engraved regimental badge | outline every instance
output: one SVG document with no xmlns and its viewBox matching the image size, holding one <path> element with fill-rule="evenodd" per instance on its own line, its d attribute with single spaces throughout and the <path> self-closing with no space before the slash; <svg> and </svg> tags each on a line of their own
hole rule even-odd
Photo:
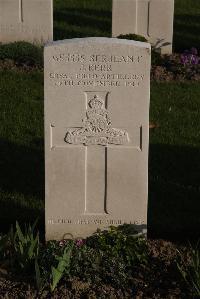
<svg viewBox="0 0 200 299">
<path fill-rule="evenodd" d="M 86 117 L 83 121 L 83 127 L 77 128 L 69 128 L 64 139 L 66 143 L 73 144 L 83 144 L 87 146 L 90 145 L 100 145 L 105 146 L 109 144 L 121 145 L 125 144 L 129 142 L 129 138 L 128 133 L 124 130 L 113 128 L 112 127 L 111 119 L 110 119 L 108 111 L 105 107 L 105 98 L 104 100 L 95 94 L 88 102 L 87 107 L 86 113 Z"/>
</svg>

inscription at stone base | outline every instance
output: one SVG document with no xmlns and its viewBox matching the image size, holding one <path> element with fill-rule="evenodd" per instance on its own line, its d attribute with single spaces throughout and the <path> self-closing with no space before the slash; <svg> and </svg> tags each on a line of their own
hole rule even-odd
<svg viewBox="0 0 200 299">
<path fill-rule="evenodd" d="M 130 221 L 127 223 L 128 222 L 124 220 L 112 219 L 76 219 L 78 220 L 72 219 L 59 219 L 53 220 L 55 219 L 51 219 L 46 221 L 49 223 L 47 224 L 52 225 L 66 224 L 83 225 L 88 225 L 92 224 L 99 225 L 109 225 L 107 226 L 116 225 L 130 224 L 141 225 L 145 223 L 137 221 L 134 222 Z"/>
</svg>

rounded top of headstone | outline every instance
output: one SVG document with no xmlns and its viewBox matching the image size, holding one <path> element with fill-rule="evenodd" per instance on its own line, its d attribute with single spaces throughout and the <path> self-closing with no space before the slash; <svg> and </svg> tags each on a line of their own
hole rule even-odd
<svg viewBox="0 0 200 299">
<path fill-rule="evenodd" d="M 45 45 L 45 48 L 48 47 L 60 46 L 70 44 L 88 44 L 92 43 L 107 44 L 112 44 L 127 45 L 134 46 L 142 48 L 146 48 L 150 50 L 151 49 L 151 45 L 149 43 L 131 40 L 121 39 L 117 38 L 99 37 L 87 37 L 85 38 L 78 38 L 61 40 L 50 42 Z"/>
</svg>

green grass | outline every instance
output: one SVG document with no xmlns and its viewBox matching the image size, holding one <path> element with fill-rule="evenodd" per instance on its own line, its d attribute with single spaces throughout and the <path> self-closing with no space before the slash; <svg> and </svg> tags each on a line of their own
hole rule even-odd
<svg viewBox="0 0 200 299">
<path fill-rule="evenodd" d="M 43 143 L 43 73 L 39 72 L 24 73 L 15 71 L 5 71 L 0 73 L 1 80 L 0 81 L 0 120 L 1 124 L 0 129 L 0 154 L 1 158 L 0 165 L 1 172 L 0 173 L 0 227 L 2 228 L 13 222 L 17 219 L 27 221 L 34 218 L 42 212 L 44 204 L 44 168 Z"/>
<path fill-rule="evenodd" d="M 149 232 L 153 235 L 174 235 L 178 234 L 186 237 L 194 234 L 199 234 L 200 224 L 200 219 L 199 215 L 200 207 L 200 187 L 199 183 L 200 165 L 200 132 L 199 128 L 200 104 L 200 83 L 164 83 L 163 84 L 153 83 L 151 87 L 151 120 L 160 126 L 151 131 L 150 138 L 149 173 Z"/>
<path fill-rule="evenodd" d="M 189 48 L 194 47 L 198 48 L 200 51 L 200 1 L 198 0 L 175 0 L 175 6 L 174 29 L 174 37 L 173 46 L 175 51 L 182 51 Z"/>
<path fill-rule="evenodd" d="M 54 2 L 54 40 L 58 40 L 62 39 L 95 36 L 111 36 L 111 25 L 112 15 L 111 11 L 112 5 L 112 0 L 56 0 Z"/>
<path fill-rule="evenodd" d="M 57 40 L 69 38 L 92 36 L 106 36 L 111 37 L 112 9 L 112 0 L 56 0 L 54 2 L 54 39 Z M 175 0 L 174 36 L 173 46 L 175 51 L 182 51 L 191 47 L 196 47 L 200 50 L 200 7 L 200 0 Z"/>
<path fill-rule="evenodd" d="M 151 120 L 160 126 L 150 132 L 149 195 L 148 225 L 150 234 L 158 236 L 181 234 L 187 236 L 192 233 L 200 233 L 200 204 L 199 200 L 200 196 L 199 178 L 200 168 L 200 132 L 199 128 L 200 104 L 200 84 L 196 82 L 178 84 L 174 83 L 151 83 Z M 0 73 L 0 160 L 0 231 L 14 223 L 16 219 L 28 222 L 38 216 L 44 221 L 44 167 L 43 104 L 43 73 L 39 69 L 26 72 L 16 69 Z M 55 39 L 91 36 L 111 36 L 111 1 L 105 0 L 67 0 L 54 0 L 54 29 Z M 175 0 L 175 48 L 182 51 L 193 46 L 199 47 L 200 38 L 197 33 L 200 26 L 200 0 Z M 0 47 L 0 58 L 11 58 L 17 61 L 21 61 L 20 55 L 24 56 L 24 50 L 27 54 L 28 62 L 30 57 L 34 57 L 34 65 L 41 65 L 41 48 L 33 54 L 32 49 L 23 44 L 23 51 L 14 45 L 7 47 Z M 184 16 L 189 16 L 189 20 Z"/>
</svg>

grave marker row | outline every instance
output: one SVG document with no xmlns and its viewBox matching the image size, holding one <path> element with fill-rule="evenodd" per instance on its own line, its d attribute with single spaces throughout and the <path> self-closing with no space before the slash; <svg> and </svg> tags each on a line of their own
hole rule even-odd
<svg viewBox="0 0 200 299">
<path fill-rule="evenodd" d="M 53 42 L 46 45 L 44 55 L 45 93 L 45 197 L 46 239 L 62 239 L 70 234 L 74 237 L 85 237 L 95 232 L 97 228 L 105 229 L 112 225 L 118 225 L 126 223 L 135 224 L 138 231 L 144 231 L 147 227 L 148 168 L 149 110 L 150 86 L 150 66 L 151 48 L 148 43 L 144 43 L 113 38 L 83 38 Z M 1 0 L 0 24 L 1 40 L 7 41 L 18 40 L 28 40 L 42 43 L 53 39 L 52 12 L 52 0 Z M 148 25 L 147 35 L 151 35 L 153 26 Z M 145 0 L 136 3 L 134 0 L 132 2 L 140 6 Z M 117 2 L 125 5 L 129 0 L 121 1 Z M 140 28 L 141 24 L 138 20 L 135 27 Z M 149 6 L 149 16 L 153 8 Z M 139 14 L 135 13 L 136 19 Z M 40 8 L 38 16 L 38 5 Z"/>
<path fill-rule="evenodd" d="M 160 49 L 161 53 L 166 54 L 170 54 L 172 50 L 173 26 L 174 0 L 113 0 L 112 19 L 112 36 L 116 37 L 121 34 L 126 34 L 133 33 L 141 35 L 147 38 L 150 43 Z M 0 0 L 0 41 L 5 43 L 24 40 L 25 41 L 42 44 L 53 40 L 53 4 L 52 0 Z"/>
<path fill-rule="evenodd" d="M 49 41 L 53 41 L 53 4 L 52 0 L 0 0 L 0 42 L 7 43 L 17 41 L 23 41 L 32 42 L 38 44 L 43 44 Z"/>
<path fill-rule="evenodd" d="M 163 54 L 172 54 L 173 27 L 174 7 L 174 0 L 113 0 L 112 17 L 112 36 L 115 37 L 119 36 L 121 34 L 131 34 L 129 33 L 137 34 L 143 36 L 155 47 Z"/>
</svg>

